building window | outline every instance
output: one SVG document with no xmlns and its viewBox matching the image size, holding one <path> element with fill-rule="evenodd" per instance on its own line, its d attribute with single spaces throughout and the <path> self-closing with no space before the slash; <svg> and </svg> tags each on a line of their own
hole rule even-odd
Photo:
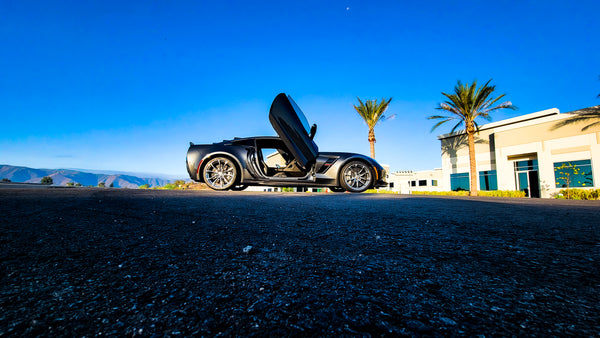
<svg viewBox="0 0 600 338">
<path fill-rule="evenodd" d="M 515 170 L 515 172 L 538 170 L 538 161 L 539 160 L 536 159 L 532 160 L 527 160 L 514 162 Z"/>
<path fill-rule="evenodd" d="M 487 191 L 492 190 L 496 190 L 498 189 L 497 184 L 497 177 L 496 170 L 492 170 L 488 171 L 480 171 L 479 174 L 480 190 L 485 190 Z"/>
<path fill-rule="evenodd" d="M 554 163 L 555 181 L 556 188 L 581 187 L 592 187 L 594 184 L 591 164 L 591 160 L 580 160 L 578 161 L 571 161 Z"/>
<path fill-rule="evenodd" d="M 451 190 L 453 191 L 457 191 L 464 190 L 468 191 L 470 186 L 469 181 L 469 173 L 458 173 L 454 174 L 450 175 L 451 186 Z"/>
<path fill-rule="evenodd" d="M 414 187 L 416 186 L 416 181 L 411 181 L 411 186 Z"/>
<path fill-rule="evenodd" d="M 419 186 L 426 186 L 427 184 L 427 180 L 419 180 Z"/>
<path fill-rule="evenodd" d="M 394 188 L 394 182 L 390 182 L 389 184 L 389 188 Z"/>
<path fill-rule="evenodd" d="M 438 186 L 438 181 L 436 180 L 432 180 L 432 186 Z"/>
</svg>

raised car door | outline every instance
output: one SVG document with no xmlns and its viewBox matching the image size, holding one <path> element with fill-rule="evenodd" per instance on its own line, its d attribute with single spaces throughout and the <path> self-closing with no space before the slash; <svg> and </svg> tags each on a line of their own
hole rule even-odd
<svg viewBox="0 0 600 338">
<path fill-rule="evenodd" d="M 318 147 L 309 136 L 310 128 L 305 116 L 290 96 L 281 92 L 274 100 L 271 106 L 269 114 L 269 119 L 273 127 L 286 146 L 290 151 L 299 165 L 306 170 L 313 164 L 318 155 Z"/>
</svg>

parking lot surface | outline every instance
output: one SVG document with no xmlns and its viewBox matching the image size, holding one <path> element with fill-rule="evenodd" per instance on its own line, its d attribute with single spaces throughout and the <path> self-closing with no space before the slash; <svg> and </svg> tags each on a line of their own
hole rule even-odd
<svg viewBox="0 0 600 338">
<path fill-rule="evenodd" d="M 579 201 L 489 198 L 462 198 L 367 194 L 265 193 L 72 188 L 26 189 L 0 189 L 0 336 L 97 336 L 101 335 L 136 336 L 474 336 L 600 336 L 600 202 Z"/>
</svg>

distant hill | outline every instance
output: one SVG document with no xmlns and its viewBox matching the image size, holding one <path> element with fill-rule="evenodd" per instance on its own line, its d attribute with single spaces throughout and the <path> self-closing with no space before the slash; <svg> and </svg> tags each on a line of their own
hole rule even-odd
<svg viewBox="0 0 600 338">
<path fill-rule="evenodd" d="M 114 187 L 132 188 L 136 188 L 147 183 L 150 187 L 161 186 L 174 181 L 156 177 L 139 177 L 120 173 L 116 174 L 104 174 L 85 172 L 77 170 L 65 169 L 38 169 L 7 165 L 0 165 L 0 180 L 6 178 L 13 182 L 34 183 L 40 183 L 43 177 L 48 176 L 53 179 L 53 185 L 62 186 L 66 186 L 68 182 L 79 183 L 84 186 L 96 186 L 103 181 L 108 188 L 112 183 Z"/>
</svg>

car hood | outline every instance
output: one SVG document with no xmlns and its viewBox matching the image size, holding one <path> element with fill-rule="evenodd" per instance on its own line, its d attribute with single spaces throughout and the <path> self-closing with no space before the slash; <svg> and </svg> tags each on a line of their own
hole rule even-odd
<svg viewBox="0 0 600 338">
<path fill-rule="evenodd" d="M 318 157 L 318 147 L 309 136 L 310 128 L 305 116 L 290 96 L 280 92 L 276 97 L 271 106 L 269 114 L 269 119 L 274 129 L 300 165 L 306 169 Z"/>
</svg>

